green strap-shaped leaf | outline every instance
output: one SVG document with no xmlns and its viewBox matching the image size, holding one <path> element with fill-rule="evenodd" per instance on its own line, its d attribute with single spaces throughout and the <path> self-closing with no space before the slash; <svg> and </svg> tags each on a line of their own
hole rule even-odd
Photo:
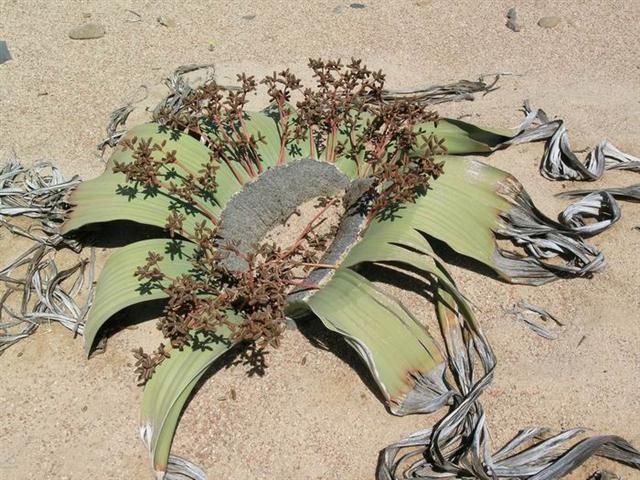
<svg viewBox="0 0 640 480">
<path fill-rule="evenodd" d="M 359 244 L 355 246 L 344 260 L 341 268 L 354 267 L 363 262 L 373 262 L 398 266 L 420 271 L 436 279 L 437 283 L 437 293 L 434 299 L 437 306 L 437 312 L 443 337 L 447 350 L 450 364 L 454 367 L 456 375 L 468 376 L 469 372 L 464 361 L 465 349 L 464 341 L 457 333 L 461 321 L 479 338 L 476 347 L 484 366 L 491 366 L 495 360 L 488 343 L 470 306 L 455 284 L 440 258 L 436 255 L 427 240 L 415 230 L 390 222 L 386 222 L 371 230 L 367 231 Z M 416 413 L 410 406 L 404 406 L 404 413 Z M 421 392 L 416 392 L 415 397 L 421 396 Z"/>
<path fill-rule="evenodd" d="M 435 253 L 426 239 L 414 229 L 408 228 L 392 222 L 382 223 L 366 231 L 363 238 L 349 253 L 342 263 L 340 268 L 353 268 L 362 263 L 369 262 L 374 263 L 403 264 L 435 277 L 439 284 L 447 292 L 447 299 L 451 299 L 467 319 L 475 325 L 476 323 L 475 317 L 467 301 L 457 288 L 453 280 L 445 268 L 444 263 Z"/>
<path fill-rule="evenodd" d="M 60 229 L 65 234 L 89 224 L 122 220 L 128 220 L 143 224 L 164 228 L 171 210 L 175 208 L 185 216 L 183 227 L 187 232 L 192 233 L 197 222 L 208 221 L 207 217 L 191 206 L 176 197 L 171 196 L 161 191 L 155 192 L 150 195 L 145 192 L 145 187 L 126 182 L 124 175 L 104 174 L 100 177 L 81 183 L 70 195 L 69 202 L 73 205 L 66 221 Z M 208 210 L 218 218 L 221 209 L 211 204 Z"/>
<path fill-rule="evenodd" d="M 168 297 L 161 288 L 167 284 L 168 280 L 152 283 L 141 282 L 134 275 L 136 268 L 146 263 L 146 258 L 149 252 L 157 253 L 163 256 L 163 260 L 159 262 L 159 268 L 166 275 L 173 278 L 189 272 L 192 267 L 190 260 L 195 248 L 194 244 L 180 240 L 154 239 L 137 242 L 125 246 L 112 253 L 106 262 L 98 280 L 94 302 L 89 312 L 84 331 L 85 351 L 89 352 L 101 327 L 115 314 L 125 308 L 139 303 Z"/>
<path fill-rule="evenodd" d="M 453 119 L 444 118 L 436 122 L 427 122 L 419 124 L 415 130 L 419 134 L 414 148 L 419 151 L 425 147 L 425 141 L 432 134 L 439 140 L 443 140 L 449 154 L 454 155 L 459 155 L 475 153 L 488 153 L 493 151 L 506 141 L 514 137 L 514 132 L 507 129 L 478 127 L 468 123 Z M 343 144 L 348 148 L 336 160 L 336 164 L 341 171 L 351 178 L 358 176 L 356 164 L 349 156 L 351 146 L 348 129 L 343 127 L 338 130 L 337 142 Z M 362 129 L 368 120 L 372 118 L 371 114 L 363 113 L 360 118 L 356 127 L 356 132 Z M 322 153 L 321 158 L 326 159 L 326 151 Z"/>
<path fill-rule="evenodd" d="M 412 392 L 417 384 L 424 384 L 424 379 L 433 384 L 430 401 L 441 404 L 447 393 L 446 388 L 440 383 L 444 360 L 428 331 L 398 303 L 385 295 L 366 279 L 348 268 L 340 268 L 326 285 L 308 300 L 309 307 L 329 329 L 341 334 L 364 359 L 385 397 L 393 414 L 404 414 L 404 404 L 413 400 Z"/>
<path fill-rule="evenodd" d="M 458 154 L 487 153 L 492 151 L 501 144 L 514 136 L 514 134 L 511 130 L 499 128 L 487 128 L 479 127 L 456 119 L 443 118 L 436 123 L 432 122 L 422 123 L 416 129 L 427 137 L 432 134 L 438 139 L 444 139 L 444 145 L 447 149 L 449 154 Z M 416 147 L 419 149 L 423 143 L 423 139 L 419 138 Z"/>
<path fill-rule="evenodd" d="M 369 227 L 373 234 L 387 223 L 395 224 L 397 229 L 416 229 L 444 242 L 457 252 L 478 260 L 503 275 L 495 262 L 496 248 L 496 240 L 494 232 L 498 230 L 502 223 L 500 215 L 509 211 L 513 205 L 499 194 L 512 178 L 509 174 L 478 161 L 457 157 L 444 157 L 444 173 L 438 179 L 431 181 L 427 193 L 417 198 L 414 203 L 403 204 L 397 211 L 389 214 L 392 218 L 387 220 L 379 218 L 373 221 Z"/>
<path fill-rule="evenodd" d="M 196 341 L 180 350 L 170 350 L 170 358 L 163 361 L 144 388 L 140 433 L 143 440 L 149 449 L 152 465 L 160 479 L 167 470 L 170 449 L 180 414 L 194 387 L 213 362 L 234 346 L 230 331 L 225 327 L 218 330 L 215 335 L 195 334 Z M 229 311 L 229 320 L 239 322 L 240 318 L 234 316 Z"/>
<path fill-rule="evenodd" d="M 398 228 L 413 229 L 440 241 L 458 253 L 479 261 L 493 270 L 506 281 L 536 285 L 547 283 L 563 276 L 582 276 L 601 269 L 604 263 L 603 255 L 576 235 L 571 230 L 547 217 L 537 209 L 520 183 L 512 175 L 481 162 L 461 157 L 444 156 L 444 173 L 438 178 L 431 181 L 425 193 L 411 202 L 406 203 L 382 213 L 374 220 L 369 228 L 374 231 L 387 223 L 397 224 Z M 517 249 L 509 249 L 498 242 L 499 237 L 513 243 Z M 560 262 L 550 261 L 547 253 L 565 260 Z"/>
<path fill-rule="evenodd" d="M 136 137 L 143 139 L 152 138 L 154 143 L 166 142 L 164 152 L 175 150 L 177 159 L 192 172 L 196 173 L 202 169 L 210 160 L 211 151 L 201 142 L 187 134 L 156 123 L 148 123 L 137 126 L 126 132 L 119 144 L 111 155 L 106 167 L 105 173 L 112 173 L 115 160 L 121 163 L 130 163 L 133 159 L 131 150 L 125 150 L 121 147 L 122 141 Z M 216 202 L 220 207 L 224 207 L 228 201 L 236 192 L 240 190 L 241 186 L 226 163 L 220 163 L 216 175 L 218 187 L 214 195 Z M 156 158 L 161 158 L 161 153 L 157 152 L 152 155 Z M 178 172 L 185 173 L 178 165 L 174 167 Z"/>
<path fill-rule="evenodd" d="M 127 182 L 123 174 L 113 172 L 114 162 L 127 163 L 133 161 L 132 150 L 122 148 L 122 140 L 120 146 L 116 147 L 102 175 L 94 179 L 81 183 L 70 196 L 69 201 L 73 206 L 70 211 L 68 219 L 61 228 L 63 234 L 89 224 L 119 220 L 128 220 L 164 228 L 169 213 L 174 209 L 186 216 L 184 227 L 187 232 L 192 232 L 196 223 L 209 220 L 207 214 L 219 218 L 222 209 L 233 195 L 240 190 L 241 185 L 226 164 L 221 163 L 216 174 L 217 188 L 215 192 L 210 192 L 212 197 L 194 196 L 201 206 L 186 203 L 176 196 L 170 194 L 162 188 L 150 189 L 134 182 Z M 163 150 L 167 152 L 175 150 L 177 159 L 192 173 L 197 174 L 210 159 L 210 150 L 200 142 L 185 134 L 153 123 L 138 126 L 128 131 L 123 140 L 135 137 L 142 139 L 152 138 L 154 143 L 166 142 Z M 164 175 L 170 174 L 170 170 L 175 171 L 177 177 L 162 179 L 167 184 L 172 181 L 178 186 L 187 173 L 180 165 L 173 165 L 159 172 Z M 163 153 L 156 151 L 152 155 L 159 159 Z"/>
</svg>

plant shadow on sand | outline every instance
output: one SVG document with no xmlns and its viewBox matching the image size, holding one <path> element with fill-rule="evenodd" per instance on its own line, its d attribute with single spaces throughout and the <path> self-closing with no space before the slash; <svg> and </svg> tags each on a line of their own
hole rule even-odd
<svg viewBox="0 0 640 480">
<path fill-rule="evenodd" d="M 73 237 L 86 246 L 91 246 L 101 248 L 118 248 L 135 242 L 157 238 L 170 238 L 169 233 L 163 228 L 139 223 L 127 220 L 117 220 L 115 221 L 90 224 L 73 232 Z"/>
</svg>

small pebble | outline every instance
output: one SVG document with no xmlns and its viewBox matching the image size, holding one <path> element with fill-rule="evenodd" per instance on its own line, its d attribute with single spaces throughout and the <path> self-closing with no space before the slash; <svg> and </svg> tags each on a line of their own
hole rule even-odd
<svg viewBox="0 0 640 480">
<path fill-rule="evenodd" d="M 556 27 L 560 22 L 561 21 L 560 17 L 554 16 L 549 16 L 545 17 L 539 18 L 538 25 L 539 26 L 543 28 L 548 28 L 548 29 Z"/>
<path fill-rule="evenodd" d="M 521 30 L 521 26 L 520 25 L 517 21 L 517 12 L 516 7 L 512 7 L 508 12 L 506 16 L 507 16 L 507 21 L 506 26 L 510 29 L 515 32 L 519 32 Z"/>
<path fill-rule="evenodd" d="M 159 24 L 168 28 L 172 28 L 176 26 L 176 24 L 174 20 L 170 18 L 162 17 L 164 16 L 160 16 L 156 18 Z"/>
<path fill-rule="evenodd" d="M 81 409 L 82 412 L 86 412 L 88 409 L 88 407 L 87 406 L 83 406 Z"/>
<path fill-rule="evenodd" d="M 620 477 L 613 473 L 607 470 L 598 470 L 588 479 L 591 480 L 621 480 Z"/>
<path fill-rule="evenodd" d="M 415 5 L 419 7 L 423 7 L 431 5 L 432 1 L 433 0 L 417 0 L 415 3 Z"/>
<path fill-rule="evenodd" d="M 256 15 L 255 14 L 252 14 L 248 15 L 243 15 L 241 18 L 245 20 L 251 20 L 255 19 Z"/>
<path fill-rule="evenodd" d="M 343 9 L 343 6 L 337 6 L 333 9 L 333 13 L 338 14 L 342 13 Z"/>
<path fill-rule="evenodd" d="M 82 25 L 71 30 L 68 35 L 71 39 L 78 40 L 97 39 L 102 37 L 106 34 L 105 29 L 103 25 L 90 23 L 88 24 Z"/>
<path fill-rule="evenodd" d="M 86 12 L 82 14 L 83 18 L 87 19 L 92 17 L 92 14 L 87 12 Z"/>
<path fill-rule="evenodd" d="M 366 8 L 366 5 L 361 3 L 351 3 L 349 6 L 354 9 L 362 9 Z"/>
<path fill-rule="evenodd" d="M 7 45 L 5 41 L 0 41 L 0 64 L 2 64 L 8 61 L 12 58 L 8 49 Z"/>
</svg>

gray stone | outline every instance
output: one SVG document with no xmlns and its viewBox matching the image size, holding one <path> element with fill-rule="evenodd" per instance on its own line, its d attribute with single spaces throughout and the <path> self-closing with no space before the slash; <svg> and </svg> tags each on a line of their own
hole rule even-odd
<svg viewBox="0 0 640 480">
<path fill-rule="evenodd" d="M 539 19 L 538 23 L 538 27 L 539 26 L 543 28 L 554 28 L 561 22 L 561 18 L 556 16 L 547 16 Z"/>
<path fill-rule="evenodd" d="M 159 24 L 168 28 L 172 28 L 176 26 L 176 22 L 173 19 L 161 16 L 157 17 L 157 19 Z"/>
<path fill-rule="evenodd" d="M 8 61 L 12 58 L 8 49 L 7 45 L 5 41 L 0 41 L 0 64 L 2 64 Z"/>
<path fill-rule="evenodd" d="M 248 15 L 243 15 L 241 18 L 245 20 L 252 20 L 256 18 L 256 16 L 255 14 L 252 14 Z"/>
<path fill-rule="evenodd" d="M 78 40 L 96 39 L 100 38 L 104 36 L 106 32 L 104 26 L 97 24 L 89 23 L 77 27 L 71 30 L 68 35 L 71 39 Z"/>
<path fill-rule="evenodd" d="M 517 12 L 516 7 L 513 7 L 508 11 L 507 16 L 507 21 L 506 26 L 510 29 L 515 32 L 519 32 L 521 29 L 521 27 L 517 20 Z"/>
<path fill-rule="evenodd" d="M 354 9 L 362 9 L 366 8 L 366 5 L 361 3 L 351 3 L 349 6 Z"/>
</svg>

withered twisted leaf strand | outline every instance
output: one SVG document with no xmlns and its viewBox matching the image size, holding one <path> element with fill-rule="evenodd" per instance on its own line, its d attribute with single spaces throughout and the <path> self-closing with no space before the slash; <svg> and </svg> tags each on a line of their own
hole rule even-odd
<svg viewBox="0 0 640 480">
<path fill-rule="evenodd" d="M 605 190 L 601 190 L 590 193 L 583 198 L 565 208 L 559 215 L 559 222 L 586 237 L 598 234 L 605 230 L 620 219 L 621 215 L 620 207 L 612 194 Z M 595 219 L 595 222 L 589 224 L 588 219 Z"/>
<path fill-rule="evenodd" d="M 533 331 L 541 337 L 551 340 L 555 340 L 557 336 L 542 325 L 529 318 L 528 315 L 533 314 L 545 321 L 551 320 L 561 326 L 563 325 L 557 318 L 544 309 L 528 302 L 524 300 L 520 300 L 513 309 L 508 310 L 505 312 L 512 315 L 517 319 L 522 321 Z"/>
<path fill-rule="evenodd" d="M 474 94 L 479 93 L 487 94 L 497 89 L 495 86 L 499 79 L 499 75 L 496 75 L 491 83 L 487 83 L 482 76 L 476 81 L 462 80 L 453 83 L 441 85 L 431 85 L 420 88 L 416 88 L 401 90 L 383 90 L 381 98 L 385 101 L 394 101 L 400 99 L 410 99 L 425 105 L 433 105 L 450 102 L 469 101 L 475 100 Z"/>
<path fill-rule="evenodd" d="M 622 438 L 608 435 L 587 437 L 576 443 L 575 439 L 583 433 L 584 429 L 571 429 L 549 437 L 547 430 L 537 427 L 522 431 L 495 453 L 491 452 L 490 436 L 485 415 L 478 399 L 492 380 L 495 363 L 490 347 L 472 316 L 462 315 L 443 289 L 445 282 L 441 286 L 437 310 L 448 355 L 449 367 L 455 378 L 453 407 L 434 427 L 416 432 L 408 437 L 385 448 L 380 455 L 377 478 L 383 480 L 417 479 L 426 480 L 449 478 L 493 480 L 497 478 L 520 478 L 530 480 L 550 480 L 562 477 L 594 455 L 606 457 L 640 469 L 640 452 Z M 474 366 L 478 359 L 482 369 L 481 373 Z"/>
<path fill-rule="evenodd" d="M 58 168 L 47 162 L 41 162 L 27 169 L 13 158 L 0 168 L 0 224 L 12 233 L 32 240 L 33 244 L 26 251 L 0 270 L 0 283 L 7 288 L 0 299 L 0 352 L 17 341 L 33 333 L 39 324 L 48 321 L 57 321 L 74 332 L 82 333 L 84 320 L 92 302 L 95 251 L 91 249 L 90 259 L 78 258 L 78 262 L 68 269 L 60 270 L 56 263 L 56 249 L 65 246 L 79 252 L 80 246 L 76 241 L 60 236 L 58 229 L 66 214 L 65 195 L 81 182 L 77 176 L 67 181 Z M 8 304 L 13 295 L 20 295 L 19 311 L 15 311 Z M 33 224 L 27 228 L 16 224 L 14 218 L 28 217 Z M 80 292 L 87 296 L 83 303 L 77 302 Z"/>
</svg>

